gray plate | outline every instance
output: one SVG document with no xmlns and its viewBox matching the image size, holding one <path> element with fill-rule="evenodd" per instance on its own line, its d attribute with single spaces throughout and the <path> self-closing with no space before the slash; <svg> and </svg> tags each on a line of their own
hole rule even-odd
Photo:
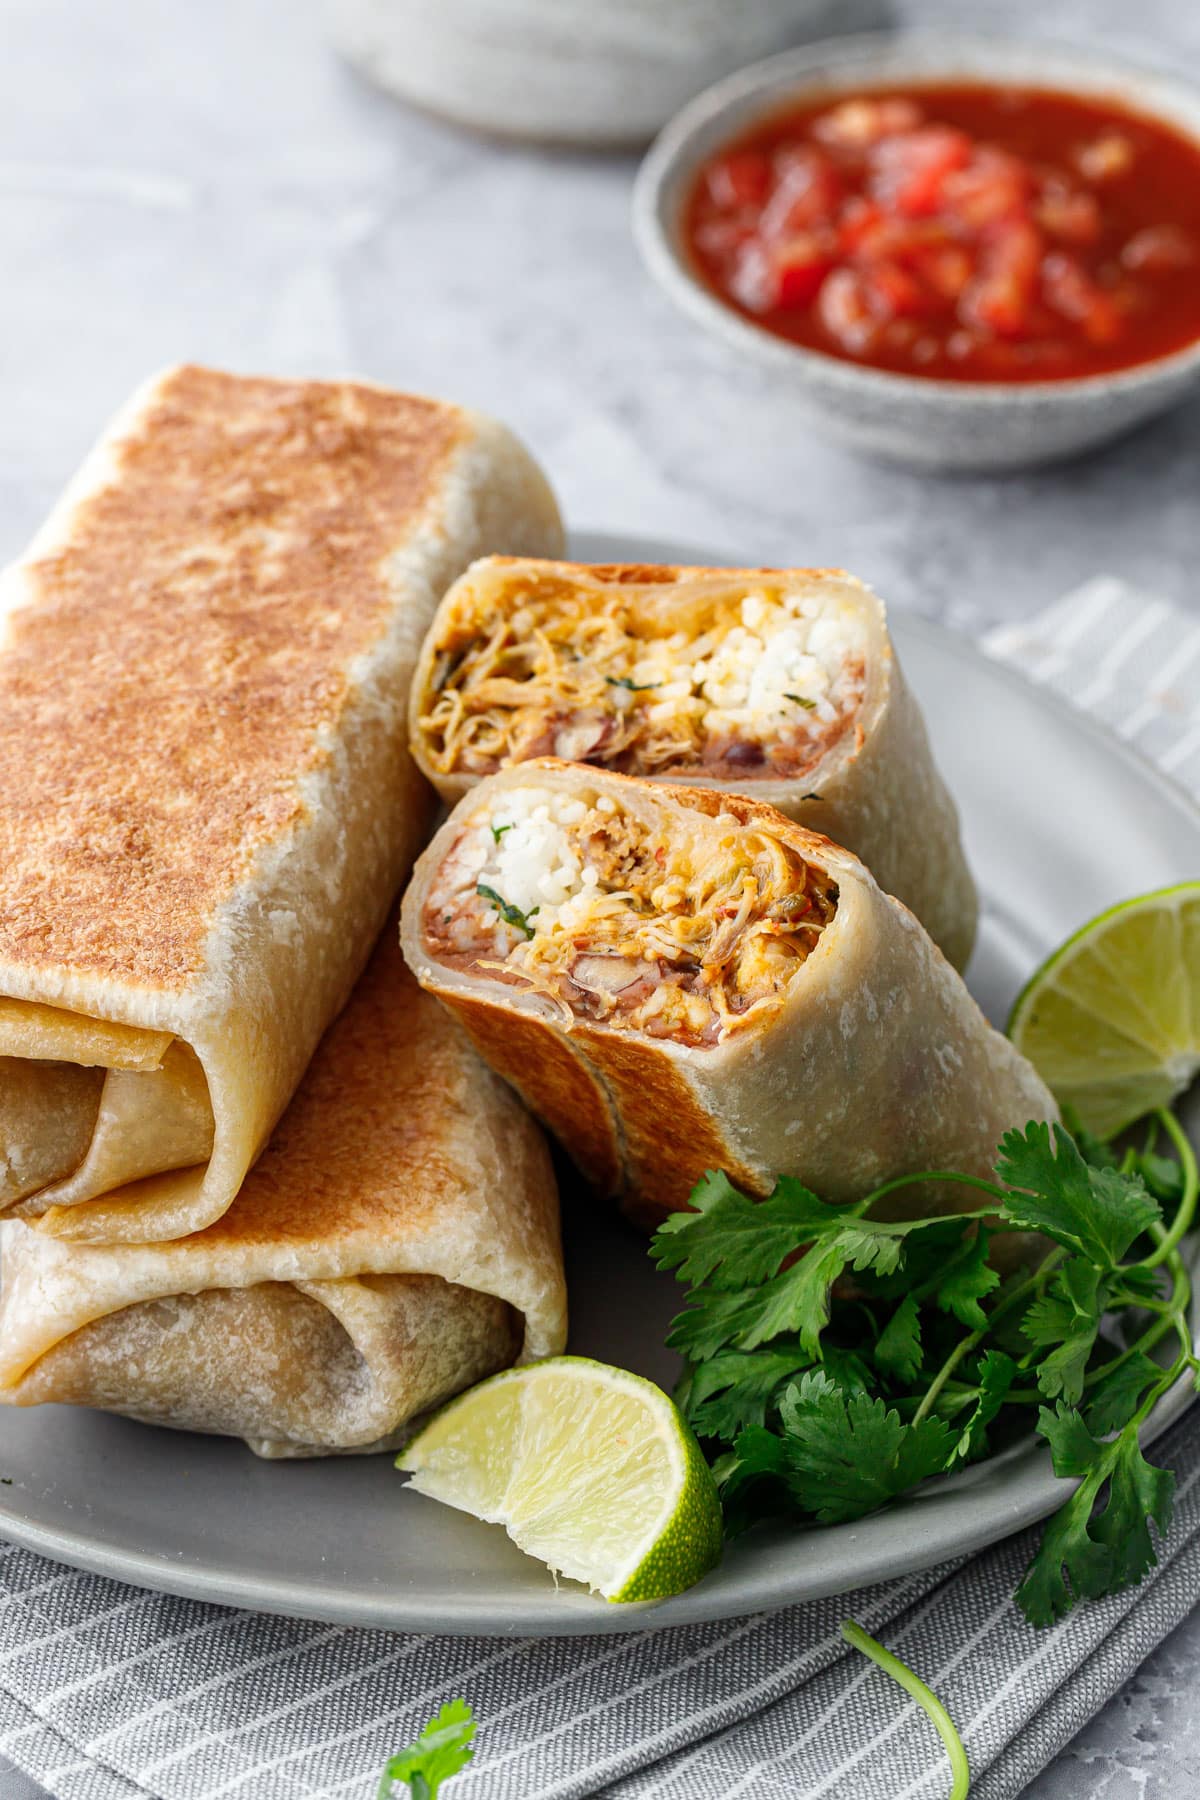
<svg viewBox="0 0 1200 1800">
<path fill-rule="evenodd" d="M 236 1443 L 156 1430 L 79 1409 L 0 1410 L 0 1534 L 65 1562 L 154 1589 L 322 1620 L 432 1632 L 531 1635 L 613 1632 L 737 1615 L 844 1591 L 978 1549 L 1048 1514 L 1063 1498 L 1043 1451 L 1019 1446 L 859 1523 L 831 1528 L 754 1534 L 731 1548 L 720 1569 L 689 1593 L 653 1608 L 608 1606 L 575 1589 L 555 1590 L 547 1572 L 515 1550 L 503 1533 L 406 1491 L 387 1458 L 263 1464 Z M 901 613 L 890 621 L 907 673 L 924 707 L 938 759 L 957 797 L 986 911 L 969 982 L 990 1017 L 1001 1023 L 1020 983 L 1039 959 L 1084 919 L 1119 898 L 1200 873 L 1200 814 L 1185 796 L 1113 739 L 940 628 Z M 680 1289 L 651 1270 L 642 1242 L 602 1211 L 567 1195 L 566 1225 L 573 1350 L 625 1365 L 669 1385 L 675 1368 L 661 1341 Z M 588 535 L 575 548 L 591 560 L 707 561 L 703 551 Z M 1164 1398 L 1151 1425 L 1160 1432 L 1188 1403 L 1183 1388 Z"/>
</svg>

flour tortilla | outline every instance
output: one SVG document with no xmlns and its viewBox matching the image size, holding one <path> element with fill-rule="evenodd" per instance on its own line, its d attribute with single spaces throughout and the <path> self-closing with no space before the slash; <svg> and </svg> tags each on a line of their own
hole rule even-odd
<svg viewBox="0 0 1200 1800">
<path fill-rule="evenodd" d="M 0 1224 L 0 1403 L 80 1403 L 175 1427 L 244 1437 L 262 1454 L 287 1455 L 374 1448 L 399 1441 L 413 1417 L 479 1378 L 518 1359 L 556 1353 L 566 1344 L 566 1303 L 553 1172 L 543 1134 L 506 1087 L 482 1065 L 448 1015 L 420 991 L 404 967 L 393 921 L 341 1017 L 329 1029 L 295 1097 L 233 1205 L 214 1224 L 186 1239 L 140 1246 L 66 1244 L 19 1220 Z"/>
<path fill-rule="evenodd" d="M 422 635 L 445 586 L 483 549 L 555 550 L 562 543 L 558 514 L 541 472 L 502 425 L 455 407 L 355 382 L 276 382 L 183 366 L 153 381 L 123 410 L 0 593 L 0 1208 L 78 1242 L 167 1240 L 204 1227 L 226 1210 L 297 1084 L 323 1030 L 346 999 L 430 824 L 431 798 L 406 749 L 406 697 Z"/>
<path fill-rule="evenodd" d="M 781 1173 L 798 1177 L 831 1202 L 860 1197 L 893 1176 L 943 1167 L 986 1176 L 1004 1130 L 1057 1116 L 1053 1099 L 1029 1063 L 989 1025 L 959 976 L 906 907 L 884 892 L 858 858 L 758 801 L 705 789 L 663 785 L 548 759 L 516 766 L 481 782 L 446 821 L 418 862 L 402 908 L 402 941 L 411 970 L 463 1023 L 479 1050 L 557 1135 L 590 1181 L 648 1227 L 682 1206 L 706 1169 L 721 1168 L 748 1191 L 763 1195 Z M 696 1046 L 564 1015 L 554 999 L 471 968 L 451 967 L 430 953 L 423 912 L 440 865 L 458 841 L 464 822 L 511 790 L 532 784 L 586 799 L 606 795 L 653 827 L 685 830 L 698 813 L 730 830 L 745 825 L 774 835 L 837 885 L 837 909 L 779 1004 L 712 1046 Z M 913 1187 L 895 1198 L 898 1211 L 950 1210 L 962 1191 Z"/>
</svg>

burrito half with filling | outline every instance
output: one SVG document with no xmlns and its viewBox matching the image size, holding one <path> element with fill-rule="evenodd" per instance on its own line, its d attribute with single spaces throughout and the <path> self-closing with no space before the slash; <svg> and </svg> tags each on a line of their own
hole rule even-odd
<svg viewBox="0 0 1200 1800">
<path fill-rule="evenodd" d="M 358 383 L 282 382 L 180 367 L 150 384 L 114 423 L 26 555 L 0 585 L 0 1206 L 79 1241 L 140 1241 L 181 1236 L 221 1216 L 290 1097 L 324 1028 L 346 999 L 428 827 L 430 797 L 407 751 L 407 695 L 421 639 L 445 586 L 486 547 L 554 548 L 561 540 L 555 504 L 535 464 L 501 425 L 451 406 Z"/>
<path fill-rule="evenodd" d="M 964 968 L 973 946 L 978 902 L 960 843 L 956 810 L 932 759 L 923 719 L 898 664 L 880 601 L 860 582 L 840 571 L 594 566 L 494 557 L 476 563 L 444 597 L 422 649 L 411 704 L 413 753 L 444 799 L 453 804 L 480 778 L 534 757 L 552 756 L 653 779 L 750 794 L 856 852 L 884 889 L 906 902 L 956 967 Z"/>
<path fill-rule="evenodd" d="M 394 927 L 386 932 L 348 1007 L 329 1030 L 271 1141 L 234 1202 L 218 1221 L 186 1240 L 148 1245 L 70 1245 L 17 1220 L 0 1224 L 0 1403 L 79 1403 L 174 1427 L 245 1437 L 261 1455 L 290 1455 L 381 1448 L 399 1441 L 413 1416 L 515 1360 L 558 1352 L 565 1345 L 566 1307 L 554 1180 L 543 1134 L 503 1083 L 482 1065 L 450 1018 L 419 990 L 404 968 Z"/>
<path fill-rule="evenodd" d="M 456 808 L 418 862 L 401 911 L 404 951 L 417 978 L 460 1018 L 483 1054 L 561 1139 L 589 1179 L 648 1225 L 683 1205 L 706 1168 L 721 1168 L 749 1192 L 765 1193 L 779 1174 L 795 1175 L 831 1202 L 860 1197 L 893 1176 L 944 1167 L 986 1175 L 1005 1129 L 1056 1116 L 1054 1102 L 1034 1070 L 986 1021 L 958 975 L 905 906 L 886 894 L 854 856 L 755 800 L 710 790 L 667 786 L 543 759 L 486 778 Z M 948 1204 L 945 1188 L 897 1196 L 906 1213 Z"/>
</svg>

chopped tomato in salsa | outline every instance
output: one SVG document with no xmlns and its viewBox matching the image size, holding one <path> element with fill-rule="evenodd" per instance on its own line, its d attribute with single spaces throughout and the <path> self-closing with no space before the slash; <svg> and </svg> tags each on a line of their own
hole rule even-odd
<svg viewBox="0 0 1200 1800">
<path fill-rule="evenodd" d="M 1060 380 L 1123 367 L 1174 351 L 1200 338 L 1200 145 L 1160 122 L 1104 101 L 1048 91 L 963 84 L 866 93 L 815 103 L 773 119 L 711 158 L 698 175 L 685 220 L 691 255 L 718 294 L 759 325 L 798 344 L 893 371 L 962 380 Z"/>
</svg>

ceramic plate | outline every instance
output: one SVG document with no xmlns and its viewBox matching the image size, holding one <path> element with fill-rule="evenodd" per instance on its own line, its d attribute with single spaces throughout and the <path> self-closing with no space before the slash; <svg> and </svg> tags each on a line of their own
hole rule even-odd
<svg viewBox="0 0 1200 1800">
<path fill-rule="evenodd" d="M 0 1534 L 59 1560 L 153 1589 L 322 1620 L 428 1632 L 534 1635 L 615 1632 L 737 1615 L 837 1593 L 974 1551 L 1048 1514 L 1064 1493 L 1041 1448 L 1019 1446 L 863 1521 L 836 1527 L 757 1533 L 731 1547 L 719 1569 L 689 1593 L 657 1607 L 614 1607 L 554 1583 L 499 1532 L 407 1491 L 388 1458 L 262 1463 L 237 1443 L 158 1430 L 83 1410 L 44 1407 L 0 1414 Z M 985 904 L 969 985 L 993 1020 L 1000 1023 L 1027 972 L 1082 920 L 1125 895 L 1194 876 L 1200 871 L 1200 812 L 1175 788 L 1109 736 L 942 629 L 900 612 L 890 621 L 906 672 L 925 710 L 937 759 L 960 805 L 968 852 Z M 568 1191 L 564 1197 L 573 1350 L 631 1367 L 669 1386 L 676 1371 L 662 1339 L 681 1290 L 651 1268 L 642 1242 L 617 1220 Z M 697 550 L 590 534 L 575 545 L 585 559 L 692 562 L 719 560 Z M 1152 1423 L 1159 1432 L 1188 1404 L 1185 1388 L 1165 1397 Z"/>
</svg>

